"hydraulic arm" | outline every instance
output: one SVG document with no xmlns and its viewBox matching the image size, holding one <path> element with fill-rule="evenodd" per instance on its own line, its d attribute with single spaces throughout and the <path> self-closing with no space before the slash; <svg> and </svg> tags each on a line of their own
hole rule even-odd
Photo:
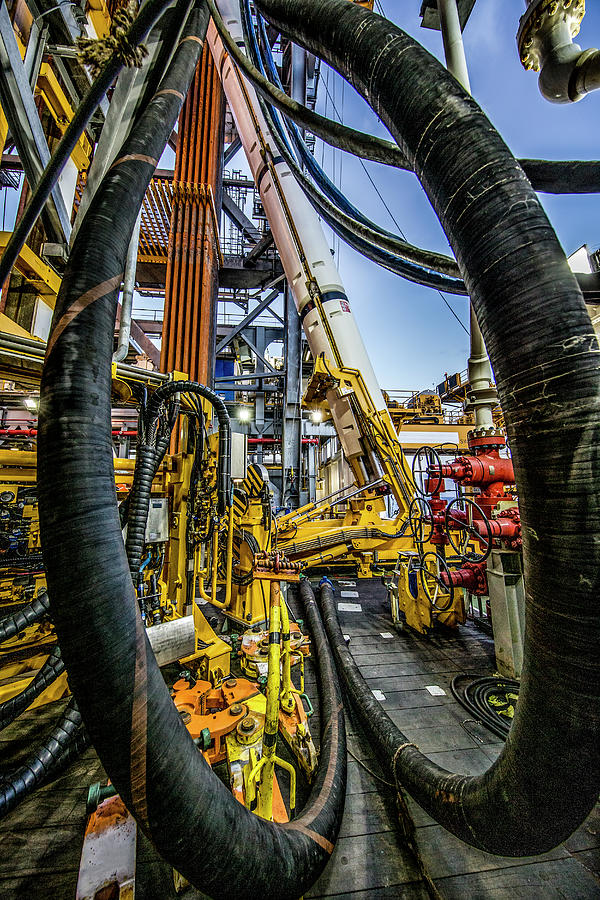
<svg viewBox="0 0 600 900">
<path fill-rule="evenodd" d="M 208 33 L 208 39 L 238 131 L 270 225 L 315 363 L 315 371 L 305 401 L 315 404 L 326 404 L 330 411 L 346 457 L 360 487 L 382 476 L 387 481 L 399 507 L 399 517 L 405 517 L 412 497 L 410 477 L 396 433 L 355 319 L 340 275 L 335 265 L 318 217 L 283 159 L 278 155 L 254 88 L 240 74 L 224 48 L 212 21 Z M 234 40 L 240 45 L 243 41 L 238 4 L 232 0 L 218 0 L 217 6 Z"/>
</svg>

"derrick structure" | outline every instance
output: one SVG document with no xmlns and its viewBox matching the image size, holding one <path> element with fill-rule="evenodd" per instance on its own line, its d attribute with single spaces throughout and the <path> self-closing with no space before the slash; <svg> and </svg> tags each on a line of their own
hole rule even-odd
<svg viewBox="0 0 600 900">
<path fill-rule="evenodd" d="M 415 895 L 439 897 L 443 877 L 412 818 L 407 792 L 440 827 L 441 840 L 467 843 L 478 861 L 537 856 L 561 845 L 594 812 L 599 782 L 596 425 L 598 344 L 591 318 L 600 293 L 594 264 L 574 275 L 535 192 L 598 192 L 598 162 L 516 160 L 470 94 L 462 36 L 476 3 L 425 0 L 421 25 L 441 31 L 447 69 L 366 0 L 206 0 L 111 7 L 39 7 L 33 1 L 0 8 L 0 130 L 4 189 L 26 174 L 14 231 L 3 236 L 0 371 L 4 379 L 0 462 L 0 727 L 13 727 L 23 709 L 63 701 L 52 731 L 2 775 L 0 817 L 11 811 L 91 743 L 111 781 L 92 790 L 76 893 L 80 899 L 131 890 L 136 878 L 136 834 L 148 836 L 179 890 L 189 883 L 211 897 L 300 897 L 316 883 L 331 896 L 344 810 L 346 783 L 345 703 L 399 799 L 402 862 Z M 383 392 L 354 314 L 355 295 L 333 258 L 323 222 L 355 250 L 405 280 L 469 298 L 471 342 L 467 371 L 444 379 L 435 391 Z M 456 696 L 485 737 L 488 729 L 501 741 L 468 775 L 420 745 L 429 700 L 419 699 L 412 719 L 390 708 L 386 692 L 409 693 L 405 678 L 443 681 L 432 656 L 467 637 L 480 647 L 479 629 L 493 633 L 493 662 L 461 695 L 459 683 L 418 686 L 432 697 Z M 313 153 L 317 138 L 363 158 L 407 170 L 419 180 L 449 240 L 449 255 L 424 249 L 371 221 L 326 175 Z M 543 97 L 569 104 L 598 88 L 598 52 L 573 44 L 585 4 L 529 0 L 517 31 L 522 65 L 539 69 Z M 375 138 L 315 113 L 321 63 L 336 69 L 375 109 L 393 140 Z M 382 687 L 368 673 L 381 668 L 364 649 L 371 639 L 398 654 Z M 578 870 L 566 896 L 594 897 L 596 876 Z M 454 725 L 446 719 L 442 740 L 451 743 Z"/>
</svg>

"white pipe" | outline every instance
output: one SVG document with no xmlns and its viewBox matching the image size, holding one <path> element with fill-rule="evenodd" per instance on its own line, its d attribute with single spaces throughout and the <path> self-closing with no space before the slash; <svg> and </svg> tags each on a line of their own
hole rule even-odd
<svg viewBox="0 0 600 900">
<path fill-rule="evenodd" d="M 191 655 L 195 650 L 195 636 L 193 614 L 151 627 L 145 630 L 159 666 L 164 666 Z"/>
<path fill-rule="evenodd" d="M 497 400 L 497 393 L 493 385 L 491 367 L 478 321 L 471 304 L 470 309 L 470 355 L 468 361 L 469 396 L 465 405 L 465 411 L 474 410 L 476 428 L 493 428 L 493 410 Z M 467 92 L 471 92 L 470 83 L 457 4 L 456 0 L 437 0 L 447 69 L 461 84 Z"/>
<path fill-rule="evenodd" d="M 584 51 L 572 38 L 579 32 L 580 23 L 585 11 L 574 3 L 555 4 L 556 8 L 544 7 L 541 0 L 526 0 L 527 11 L 521 19 L 517 37 L 521 59 L 525 67 L 539 70 L 539 89 L 545 99 L 555 103 L 577 102 L 590 92 L 600 88 L 600 51 L 593 48 Z"/>
<path fill-rule="evenodd" d="M 131 329 L 133 298 L 135 286 L 141 219 L 141 210 L 139 212 L 128 247 L 125 268 L 122 294 L 120 324 L 117 348 L 113 354 L 113 362 L 123 362 L 128 354 Z"/>
<path fill-rule="evenodd" d="M 305 333 L 314 359 L 323 352 L 333 365 L 359 370 L 378 411 L 387 410 L 378 382 L 358 328 L 340 275 L 335 265 L 319 219 L 286 163 L 278 156 L 254 89 L 237 70 L 225 50 L 212 21 L 208 31 L 208 41 L 255 181 L 257 185 L 290 288 L 303 323 Z M 347 459 L 355 459 L 363 454 L 359 429 L 347 399 L 331 391 L 328 397 L 334 422 Z M 237 44 L 244 42 L 237 1 L 218 0 L 218 6 L 226 26 Z"/>
</svg>

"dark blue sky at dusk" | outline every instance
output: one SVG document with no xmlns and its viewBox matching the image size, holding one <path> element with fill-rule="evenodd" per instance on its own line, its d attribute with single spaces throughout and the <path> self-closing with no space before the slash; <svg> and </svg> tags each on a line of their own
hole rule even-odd
<svg viewBox="0 0 600 900">
<path fill-rule="evenodd" d="M 516 0 L 478 0 L 463 35 L 473 95 L 516 156 L 553 159 L 597 159 L 600 147 L 600 91 L 575 104 L 557 105 L 546 102 L 539 92 L 536 73 L 525 71 L 519 62 L 516 40 L 519 19 L 526 5 Z M 468 338 L 437 292 L 408 282 L 371 263 L 343 244 L 331 236 L 332 246 L 361 331 L 383 389 L 426 389 L 442 380 L 444 374 L 464 370 L 468 353 Z M 386 210 L 357 159 L 323 146 L 318 140 L 315 154 L 330 176 L 362 211 L 392 231 L 400 227 L 410 243 L 449 253 L 447 240 L 415 176 L 371 163 L 365 164 L 390 211 Z M 568 255 L 586 242 L 592 251 L 600 246 L 598 222 L 600 198 L 593 195 L 564 196 L 538 195 Z M 358 94 L 323 64 L 317 109 L 333 117 L 332 98 L 345 123 L 387 137 L 387 132 Z M 382 0 L 383 12 L 443 62 L 442 34 L 420 27 L 420 0 Z M 600 46 L 600 10 L 598 4 L 590 3 L 577 41 L 583 49 Z M 468 325 L 468 299 L 446 294 L 448 302 L 464 324 Z"/>
</svg>

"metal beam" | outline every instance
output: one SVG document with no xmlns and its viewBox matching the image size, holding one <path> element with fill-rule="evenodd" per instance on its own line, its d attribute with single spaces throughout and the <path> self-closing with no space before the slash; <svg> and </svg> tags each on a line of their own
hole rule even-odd
<svg viewBox="0 0 600 900">
<path fill-rule="evenodd" d="M 34 92 L 47 41 L 49 30 L 45 24 L 41 29 L 35 20 L 31 24 L 29 39 L 27 45 L 23 64 L 26 76 L 29 82 L 31 90 Z"/>
<path fill-rule="evenodd" d="M 253 180 L 242 176 L 224 176 L 222 180 L 223 186 L 225 188 L 232 187 L 246 189 L 250 190 L 255 188 L 255 184 Z"/>
<path fill-rule="evenodd" d="M 266 298 L 259 303 L 238 325 L 234 326 L 228 334 L 217 345 L 215 353 L 217 355 L 229 345 L 233 338 L 247 327 L 263 312 L 268 308 L 273 301 L 278 296 L 279 292 L 274 290 L 269 293 Z"/>
<path fill-rule="evenodd" d="M 272 246 L 274 241 L 272 233 L 269 229 L 244 258 L 243 265 L 245 268 L 252 267 L 261 256 Z"/>
<path fill-rule="evenodd" d="M 226 167 L 240 149 L 242 145 L 238 135 L 234 140 L 234 141 L 229 144 L 224 151 L 223 162 L 224 167 Z"/>
<path fill-rule="evenodd" d="M 242 334 L 241 339 L 247 344 L 257 357 L 262 362 L 266 369 L 270 371 L 271 373 L 276 374 L 275 370 L 267 360 L 263 354 L 249 337 L 247 334 Z"/>
<path fill-rule="evenodd" d="M 247 375 L 223 376 L 215 378 L 215 383 L 239 383 L 244 381 L 248 381 L 270 379 L 282 379 L 285 377 L 283 373 L 263 372 L 254 372 Z M 243 390 L 246 388 L 240 387 L 239 390 Z"/>
<path fill-rule="evenodd" d="M 247 235 L 254 243 L 258 243 L 262 236 L 262 234 L 240 208 L 226 192 L 223 192 L 222 201 L 223 210 L 228 217 L 237 228 L 241 231 L 243 235 Z"/>
<path fill-rule="evenodd" d="M 219 287 L 235 290 L 254 290 L 259 289 L 260 293 L 267 288 L 282 271 L 281 262 L 277 259 L 260 259 L 252 268 L 244 268 L 242 256 L 224 256 L 224 265 L 219 268 Z"/>
<path fill-rule="evenodd" d="M 50 158 L 50 154 L 27 75 L 18 47 L 6 4 L 4 0 L 0 5 L 0 101 L 30 185 L 34 188 Z M 57 242 L 68 241 L 71 229 L 70 220 L 60 189 L 57 184 L 52 193 L 52 198 L 46 207 L 48 237 Z"/>
<path fill-rule="evenodd" d="M 293 508 L 301 505 L 308 499 L 301 496 L 302 446 L 301 385 L 302 355 L 302 327 L 292 294 L 287 286 L 284 293 L 285 303 L 285 341 L 284 345 L 285 359 L 285 386 L 283 402 L 282 455 L 282 505 L 290 504 Z M 297 474 L 293 484 L 290 476 L 293 470 Z"/>
</svg>

